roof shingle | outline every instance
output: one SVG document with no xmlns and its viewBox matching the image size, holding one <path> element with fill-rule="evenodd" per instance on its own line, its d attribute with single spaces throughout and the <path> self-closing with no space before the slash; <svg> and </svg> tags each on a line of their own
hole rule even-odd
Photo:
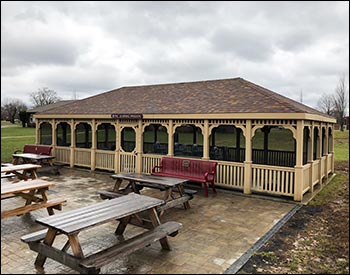
<svg viewBox="0 0 350 275">
<path fill-rule="evenodd" d="M 106 92 L 59 107 L 45 111 L 44 114 L 110 114 L 115 113 L 119 114 L 128 113 L 157 114 L 197 114 L 242 113 L 305 113 L 323 115 L 319 111 L 257 85 L 241 78 L 233 78 L 231 79 L 212 80 L 192 82 L 164 84 L 141 86 L 134 86 L 124 87 Z"/>
</svg>

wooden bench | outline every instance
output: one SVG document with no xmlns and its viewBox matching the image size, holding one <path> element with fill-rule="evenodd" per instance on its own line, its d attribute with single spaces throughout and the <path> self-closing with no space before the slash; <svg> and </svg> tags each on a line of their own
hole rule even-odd
<svg viewBox="0 0 350 275">
<path fill-rule="evenodd" d="M 212 188 L 214 193 L 216 193 L 215 185 L 214 184 L 217 162 L 191 159 L 187 159 L 166 157 L 162 157 L 160 165 L 152 167 L 152 175 L 172 177 L 187 179 L 190 181 L 202 183 L 204 188 L 205 196 L 208 197 L 208 188 L 207 184 L 210 184 Z"/>
<path fill-rule="evenodd" d="M 15 154 L 20 153 L 28 153 L 40 155 L 45 155 L 50 156 L 52 151 L 52 148 L 54 147 L 47 145 L 39 145 L 29 144 L 25 144 L 23 150 L 17 150 L 13 153 Z"/>
<path fill-rule="evenodd" d="M 13 159 L 12 163 L 15 164 L 19 164 L 20 162 L 27 163 L 47 164 L 53 169 L 56 174 L 58 174 L 58 167 L 54 167 L 53 163 L 53 159 L 56 157 L 52 155 L 52 151 L 53 147 L 48 145 L 43 145 L 25 144 L 23 150 L 16 150 L 12 155 Z"/>
</svg>

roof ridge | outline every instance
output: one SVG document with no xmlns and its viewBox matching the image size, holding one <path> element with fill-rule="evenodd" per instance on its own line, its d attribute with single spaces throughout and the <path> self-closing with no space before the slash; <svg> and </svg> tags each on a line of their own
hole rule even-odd
<svg viewBox="0 0 350 275">
<path fill-rule="evenodd" d="M 187 81 L 179 82 L 174 82 L 164 83 L 154 84 L 138 85 L 128 86 L 124 86 L 117 89 L 126 88 L 141 87 L 158 86 L 174 85 L 181 84 L 186 84 L 210 82 L 224 81 L 231 80 L 236 80 L 243 79 L 240 77 L 234 77 L 236 78 L 232 78 L 214 79 L 215 80 L 211 79 L 203 80 L 191 81 L 185 82 Z"/>
</svg>

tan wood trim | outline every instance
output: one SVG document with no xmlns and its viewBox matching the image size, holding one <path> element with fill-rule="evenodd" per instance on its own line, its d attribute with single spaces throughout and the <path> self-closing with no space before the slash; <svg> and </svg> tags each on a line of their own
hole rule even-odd
<svg viewBox="0 0 350 275">
<path fill-rule="evenodd" d="M 336 123 L 336 119 L 329 117 L 315 114 L 299 113 L 218 113 L 214 114 L 143 114 L 143 119 L 292 119 L 301 120 L 299 119 L 308 120 L 319 121 L 332 123 Z M 78 119 L 93 119 L 91 118 L 100 119 L 109 119 L 113 120 L 110 114 L 36 114 L 33 118 L 40 119 L 46 119 L 50 118 L 63 119 L 71 118 Z"/>
</svg>

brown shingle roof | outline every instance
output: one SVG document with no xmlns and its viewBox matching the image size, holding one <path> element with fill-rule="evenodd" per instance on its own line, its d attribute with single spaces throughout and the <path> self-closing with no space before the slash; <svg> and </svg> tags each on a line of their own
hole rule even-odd
<svg viewBox="0 0 350 275">
<path fill-rule="evenodd" d="M 76 101 L 77 100 L 62 100 L 55 103 L 45 105 L 37 107 L 30 109 L 27 110 L 27 113 L 37 113 L 44 112 L 50 110 L 54 108 L 60 107 L 69 103 Z"/>
<path fill-rule="evenodd" d="M 139 86 L 124 87 L 74 102 L 67 105 L 46 111 L 45 114 L 108 114 L 117 113 L 121 114 L 130 113 L 155 114 L 188 114 L 241 113 L 298 113 L 323 114 L 316 110 L 283 96 L 245 80 L 241 78 L 226 79 L 192 82 Z"/>
</svg>

